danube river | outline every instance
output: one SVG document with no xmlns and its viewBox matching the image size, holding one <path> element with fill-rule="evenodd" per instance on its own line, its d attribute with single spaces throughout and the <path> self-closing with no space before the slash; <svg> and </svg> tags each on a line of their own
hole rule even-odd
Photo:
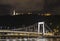
<svg viewBox="0 0 60 41">
<path fill-rule="evenodd" d="M 25 38 L 21 39 L 0 39 L 0 41 L 60 41 L 60 38 L 43 38 L 37 39 L 39 38 Z"/>
</svg>

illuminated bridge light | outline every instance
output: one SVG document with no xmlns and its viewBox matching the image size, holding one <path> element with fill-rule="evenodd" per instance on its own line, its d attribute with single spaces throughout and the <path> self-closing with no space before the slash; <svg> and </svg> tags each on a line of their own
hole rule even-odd
<svg viewBox="0 0 60 41">
<path fill-rule="evenodd" d="M 29 15 L 33 13 L 28 12 Z"/>
<path fill-rule="evenodd" d="M 13 15 L 16 15 L 16 13 L 14 9 L 13 11 Z"/>
<path fill-rule="evenodd" d="M 46 33 L 43 35 L 49 36 L 53 36 L 53 33 Z"/>
<path fill-rule="evenodd" d="M 47 14 L 40 14 L 43 16 L 51 16 L 51 14 L 49 13 L 45 13 Z"/>
</svg>

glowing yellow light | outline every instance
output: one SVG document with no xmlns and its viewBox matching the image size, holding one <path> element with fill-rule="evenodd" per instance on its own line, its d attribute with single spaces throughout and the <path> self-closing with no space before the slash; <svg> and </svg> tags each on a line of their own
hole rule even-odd
<svg viewBox="0 0 60 41">
<path fill-rule="evenodd" d="M 28 14 L 33 14 L 29 12 Z"/>
<path fill-rule="evenodd" d="M 45 35 L 53 36 L 52 35 L 54 34 L 52 33 L 45 33 Z"/>
<path fill-rule="evenodd" d="M 42 14 L 42 16 L 51 16 L 51 14 L 49 13 L 45 13 L 47 14 Z"/>
<path fill-rule="evenodd" d="M 54 32 L 58 32 L 60 30 L 54 29 Z"/>
<path fill-rule="evenodd" d="M 45 14 L 46 16 L 50 16 L 52 14 Z"/>
</svg>

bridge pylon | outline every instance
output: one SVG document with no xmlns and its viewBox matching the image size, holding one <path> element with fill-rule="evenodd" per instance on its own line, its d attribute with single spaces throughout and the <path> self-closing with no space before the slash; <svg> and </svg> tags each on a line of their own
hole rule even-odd
<svg viewBox="0 0 60 41">
<path fill-rule="evenodd" d="M 41 29 L 41 24 L 42 26 L 42 32 L 43 36 L 45 32 L 44 22 L 38 22 L 38 35 L 40 33 Z"/>
</svg>

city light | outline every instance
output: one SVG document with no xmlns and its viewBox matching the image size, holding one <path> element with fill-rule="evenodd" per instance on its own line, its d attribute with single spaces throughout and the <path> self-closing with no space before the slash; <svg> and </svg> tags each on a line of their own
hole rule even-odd
<svg viewBox="0 0 60 41">
<path fill-rule="evenodd" d="M 13 15 L 16 15 L 16 13 L 14 9 L 13 11 Z"/>
<path fill-rule="evenodd" d="M 51 16 L 51 14 L 49 13 L 45 13 L 47 14 L 40 14 L 43 16 Z"/>
<path fill-rule="evenodd" d="M 33 13 L 28 12 L 29 15 Z"/>
</svg>

